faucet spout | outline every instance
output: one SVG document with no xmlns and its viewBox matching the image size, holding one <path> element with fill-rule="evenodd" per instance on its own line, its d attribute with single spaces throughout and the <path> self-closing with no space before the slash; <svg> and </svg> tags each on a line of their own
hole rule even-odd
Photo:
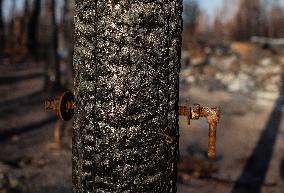
<svg viewBox="0 0 284 193">
<path fill-rule="evenodd" d="M 200 111 L 201 117 L 205 117 L 207 120 L 209 126 L 208 139 L 208 157 L 213 158 L 216 156 L 216 137 L 217 125 L 219 121 L 221 112 L 219 108 L 216 108 L 202 107 Z"/>
<path fill-rule="evenodd" d="M 208 142 L 208 157 L 213 159 L 216 155 L 216 137 L 217 125 L 219 121 L 221 112 L 219 108 L 202 107 L 198 104 L 194 104 L 194 105 L 188 107 L 186 106 L 179 106 L 179 115 L 186 116 L 188 121 L 188 124 L 190 124 L 190 120 L 196 120 L 202 117 L 206 118 L 209 125 Z"/>
</svg>

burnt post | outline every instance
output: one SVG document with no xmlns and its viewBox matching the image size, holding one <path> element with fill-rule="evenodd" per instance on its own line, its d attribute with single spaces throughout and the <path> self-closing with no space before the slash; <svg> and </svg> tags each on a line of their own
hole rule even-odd
<svg viewBox="0 0 284 193">
<path fill-rule="evenodd" d="M 178 130 L 178 85 L 180 62 L 180 54 L 182 23 L 182 0 L 112 0 L 107 1 L 99 0 L 76 0 L 75 25 L 74 67 L 75 75 L 75 115 L 73 141 L 73 193 L 114 192 L 130 192 L 135 193 L 150 192 L 161 193 L 176 192 L 176 179 L 179 135 Z"/>
<path fill-rule="evenodd" d="M 3 0 L 0 0 L 0 55 L 4 53 L 3 52 L 5 47 L 5 30 L 3 18 Z"/>
<path fill-rule="evenodd" d="M 38 46 L 37 34 L 39 22 L 39 20 L 41 9 L 41 0 L 34 0 L 33 2 L 33 6 L 31 16 L 28 23 L 28 43 L 28 48 L 31 54 L 36 53 L 36 49 Z"/>
<path fill-rule="evenodd" d="M 54 77 L 51 83 L 51 85 L 45 85 L 45 87 L 49 87 L 49 86 L 54 90 L 59 90 L 61 86 L 60 68 L 59 57 L 57 52 L 58 50 L 58 29 L 56 19 L 56 0 L 48 0 L 46 3 L 47 10 L 46 17 L 48 29 L 46 33 L 47 39 L 47 52 L 48 56 L 47 61 L 48 59 L 48 64 L 46 64 L 46 67 L 50 69 L 46 69 L 46 71 L 51 70 L 52 72 L 53 77 Z M 46 75 L 45 84 L 49 84 L 48 75 Z"/>
</svg>

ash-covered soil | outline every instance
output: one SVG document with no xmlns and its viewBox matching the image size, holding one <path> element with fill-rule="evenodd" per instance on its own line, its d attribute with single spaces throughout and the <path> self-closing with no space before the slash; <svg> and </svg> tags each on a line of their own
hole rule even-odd
<svg viewBox="0 0 284 193">
<path fill-rule="evenodd" d="M 71 150 L 67 145 L 60 150 L 54 152 L 46 147 L 53 141 L 53 127 L 57 120 L 56 116 L 52 113 L 44 110 L 44 99 L 54 98 L 54 94 L 48 94 L 43 92 L 43 68 L 36 64 L 2 64 L 0 66 L 0 126 L 0 173 L 7 174 L 13 187 L 6 193 L 20 192 L 39 193 L 60 193 L 71 192 Z"/>
</svg>

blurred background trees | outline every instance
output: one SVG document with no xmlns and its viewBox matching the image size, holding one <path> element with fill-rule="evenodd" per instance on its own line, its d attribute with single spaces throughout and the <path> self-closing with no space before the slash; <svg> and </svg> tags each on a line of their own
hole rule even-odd
<svg viewBox="0 0 284 193">
<path fill-rule="evenodd" d="M 57 50 L 56 52 L 62 60 L 62 53 L 67 61 L 71 62 L 70 57 L 72 54 L 72 42 L 73 32 L 72 15 L 74 7 L 73 0 L 58 0 L 54 1 L 54 9 L 47 5 L 51 1 L 45 0 L 0 0 L 0 45 L 1 55 L 6 54 L 11 54 L 21 52 L 26 56 L 32 56 L 32 58 L 42 58 L 44 48 L 48 48 L 44 44 L 44 37 L 49 31 L 53 31 L 54 39 L 58 39 L 57 46 L 52 48 Z M 217 37 L 228 40 L 234 40 L 247 41 L 253 36 L 259 36 L 275 38 L 284 37 L 284 28 L 280 27 L 284 25 L 284 8 L 280 1 L 276 0 L 233 0 L 231 1 L 225 0 L 221 7 L 216 10 L 214 15 L 210 15 L 200 7 L 199 1 L 195 0 L 184 0 L 184 40 L 195 39 L 206 34 L 209 37 Z M 53 18 L 46 14 L 50 12 L 54 12 L 54 21 L 50 28 L 46 27 Z"/>
<path fill-rule="evenodd" d="M 2 52 L 4 47 L 5 47 L 4 29 L 3 14 L 3 10 L 2 12 L 3 8 L 3 0 L 0 0 L 0 52 Z"/>
<path fill-rule="evenodd" d="M 73 37 L 73 14 L 74 4 L 73 0 L 0 0 L 0 54 L 1 58 L 7 58 L 16 62 L 33 61 L 42 65 L 44 69 L 44 90 L 58 90 L 63 87 L 72 87 L 72 82 L 73 72 L 72 67 Z"/>
<path fill-rule="evenodd" d="M 14 60 L 20 60 L 24 61 L 28 59 L 45 62 L 44 68 L 46 72 L 45 81 L 45 89 L 53 89 L 58 88 L 62 85 L 72 85 L 72 76 L 73 72 L 72 67 L 73 39 L 73 20 L 74 0 L 0 0 L 0 55 L 12 58 Z M 188 49 L 192 47 L 208 45 L 217 45 L 234 41 L 248 41 L 254 36 L 277 38 L 284 37 L 284 28 L 279 26 L 284 26 L 284 10 L 283 3 L 277 0 L 224 0 L 222 6 L 215 10 L 215 14 L 210 14 L 200 6 L 200 1 L 194 0 L 184 0 L 184 16 L 183 48 Z"/>
<path fill-rule="evenodd" d="M 29 18 L 27 31 L 28 41 L 27 40 L 28 45 L 27 46 L 30 52 L 30 53 L 34 54 L 38 44 L 38 35 L 37 30 L 38 32 L 39 19 L 41 8 L 41 0 L 34 0 L 31 12 L 31 14 L 30 19 L 29 16 L 29 11 L 28 9 L 29 1 L 27 0 L 25 2 L 25 8 L 24 15 L 21 17 Z"/>
<path fill-rule="evenodd" d="M 204 35 L 213 42 L 215 38 L 224 41 L 249 41 L 253 36 L 257 36 L 273 38 L 284 38 L 284 28 L 279 26 L 284 26 L 284 11 L 283 2 L 276 0 L 230 0 L 232 1 L 223 0 L 222 6 L 216 9 L 214 15 L 208 15 L 200 6 L 198 1 L 194 0 L 185 0 L 184 7 L 184 32 L 183 36 L 184 40 L 184 44 L 188 45 L 191 41 L 195 41 L 199 39 L 204 39 Z"/>
<path fill-rule="evenodd" d="M 184 26 L 185 24 L 184 30 L 189 33 L 189 34 L 193 36 L 195 35 L 196 29 L 198 25 L 198 19 L 200 15 L 200 10 L 201 12 L 198 2 L 195 0 L 187 0 L 189 1 L 185 1 L 184 6 L 184 12 L 183 10 L 184 18 Z"/>
</svg>

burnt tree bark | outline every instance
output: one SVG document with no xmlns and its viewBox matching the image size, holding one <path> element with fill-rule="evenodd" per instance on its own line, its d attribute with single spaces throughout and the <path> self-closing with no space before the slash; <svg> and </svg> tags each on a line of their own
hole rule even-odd
<svg viewBox="0 0 284 193">
<path fill-rule="evenodd" d="M 46 88 L 51 88 L 51 90 L 59 90 L 61 86 L 60 66 L 58 52 L 58 29 L 56 19 L 56 7 L 55 0 L 48 0 L 46 3 L 47 8 L 46 17 L 48 30 L 47 30 L 46 34 L 48 42 L 47 51 L 47 62 L 48 62 L 45 67 L 45 73 L 47 73 L 45 77 L 45 90 L 49 90 Z M 47 75 L 49 71 L 50 75 Z"/>
<path fill-rule="evenodd" d="M 102 192 L 131 192 L 135 193 L 150 192 L 161 193 L 176 192 L 176 179 L 179 135 L 178 130 L 178 83 L 180 63 L 180 53 L 182 22 L 181 16 L 182 10 L 182 0 L 176 0 L 122 0 L 110 1 L 76 0 L 75 23 L 75 38 L 74 59 L 75 81 L 75 103 L 76 101 L 73 141 L 73 193 Z"/>
<path fill-rule="evenodd" d="M 73 48 L 74 43 L 73 39 L 74 37 L 74 24 L 73 20 L 74 16 L 73 17 L 74 4 L 74 0 L 64 0 L 63 13 L 62 19 L 63 27 L 64 42 L 64 46 L 67 52 L 66 61 L 66 67 L 67 71 L 66 75 L 67 75 L 66 79 L 67 79 L 65 87 L 70 88 L 68 87 L 73 87 L 74 74 L 74 70 L 72 66 L 73 64 L 73 52 L 74 46 Z"/>
<path fill-rule="evenodd" d="M 4 28 L 3 13 L 2 9 L 3 7 L 3 0 L 0 0 L 0 56 L 4 50 L 5 46 L 5 33 Z"/>
<path fill-rule="evenodd" d="M 28 48 L 31 53 L 34 53 L 36 49 L 38 44 L 37 35 L 39 20 L 40 13 L 41 7 L 41 0 L 34 0 L 33 8 L 32 9 L 32 13 L 30 19 L 28 23 Z"/>
<path fill-rule="evenodd" d="M 25 0 L 24 2 L 24 6 L 23 15 L 21 21 L 21 26 L 23 34 L 22 33 L 23 43 L 24 44 L 26 49 L 27 49 L 27 42 L 28 44 L 27 39 L 28 41 L 27 37 L 28 31 L 29 18 L 30 14 L 29 5 L 29 0 Z"/>
</svg>

